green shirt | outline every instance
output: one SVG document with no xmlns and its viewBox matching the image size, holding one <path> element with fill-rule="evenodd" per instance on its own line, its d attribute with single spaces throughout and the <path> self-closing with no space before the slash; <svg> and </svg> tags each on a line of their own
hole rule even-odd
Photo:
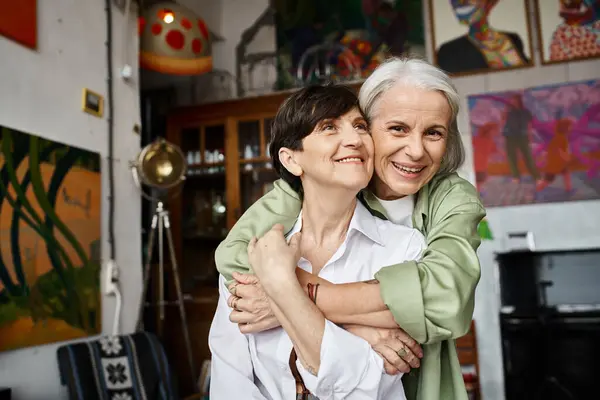
<svg viewBox="0 0 600 400">
<path fill-rule="evenodd" d="M 467 396 L 454 340 L 468 332 L 473 314 L 475 289 L 480 277 L 480 267 L 476 251 L 480 243 L 477 227 L 486 214 L 476 190 L 470 183 L 454 173 L 435 177 L 418 192 L 412 218 L 414 228 L 422 232 L 426 238 L 427 246 L 420 261 L 410 261 L 382 268 L 375 276 L 379 282 L 382 298 L 392 313 L 398 325 L 423 346 L 424 354 L 419 368 L 404 376 L 403 381 L 407 400 L 466 400 Z M 236 224 L 216 251 L 216 264 L 220 273 L 229 281 L 233 271 L 248 272 L 247 245 L 252 236 L 261 236 L 277 223 L 282 223 L 287 232 L 293 227 L 301 208 L 300 196 L 284 182 L 280 180 L 275 183 L 275 188 L 251 206 Z M 371 193 L 365 189 L 358 195 L 362 202 L 378 217 L 385 218 L 385 210 Z"/>
</svg>

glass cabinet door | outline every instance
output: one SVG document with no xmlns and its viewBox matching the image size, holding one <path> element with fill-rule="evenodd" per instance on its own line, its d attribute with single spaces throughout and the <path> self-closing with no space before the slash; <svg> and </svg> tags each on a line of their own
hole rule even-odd
<svg viewBox="0 0 600 400">
<path fill-rule="evenodd" d="M 186 141 L 182 140 L 184 153 L 188 163 L 188 170 L 186 178 L 183 211 L 184 237 L 212 237 L 216 239 L 223 238 L 227 233 L 227 227 L 225 221 L 225 151 L 225 126 L 223 122 L 191 129 L 189 133 L 189 142 L 194 146 L 188 147 Z"/>
<path fill-rule="evenodd" d="M 220 121 L 187 128 L 182 131 L 181 147 L 186 157 L 188 169 L 181 195 L 181 235 L 183 243 L 182 250 L 182 280 L 185 292 L 196 292 L 199 287 L 215 285 L 217 275 L 214 263 L 214 251 L 218 245 L 225 237 L 228 231 L 226 214 L 227 210 L 225 162 L 225 142 L 226 126 L 224 122 Z"/>
<path fill-rule="evenodd" d="M 271 116 L 238 121 L 238 149 L 240 156 L 239 166 L 240 188 L 240 201 L 241 213 L 248 209 L 252 204 L 270 190 L 273 181 L 277 179 L 277 176 L 273 169 L 268 149 L 272 120 Z"/>
</svg>

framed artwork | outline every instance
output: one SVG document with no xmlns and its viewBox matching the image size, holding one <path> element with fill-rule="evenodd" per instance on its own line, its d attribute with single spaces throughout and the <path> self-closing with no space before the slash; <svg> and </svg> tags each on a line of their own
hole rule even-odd
<svg viewBox="0 0 600 400">
<path fill-rule="evenodd" d="M 530 88 L 523 90 L 470 96 L 468 100 L 477 187 L 484 205 L 489 207 L 596 199 L 600 199 L 600 80 L 594 80 Z"/>
<path fill-rule="evenodd" d="M 543 64 L 548 64 L 595 58 L 600 58 L 600 0 L 543 0 L 543 8 L 540 0 L 536 0 L 536 9 L 539 46 L 541 50 L 541 59 Z"/>
<path fill-rule="evenodd" d="M 533 65 L 533 53 L 527 7 L 528 0 L 429 0 L 431 34 L 435 64 L 453 76 L 465 75 L 528 67 Z"/>
<path fill-rule="evenodd" d="M 41 138 L 35 135 L 0 126 L 0 205 L 1 209 L 0 220 L 0 351 L 40 345 L 90 336 L 101 332 L 100 258 L 101 241 L 101 183 L 99 154 Z"/>
<path fill-rule="evenodd" d="M 37 49 L 37 0 L 0 0 L 0 34 L 28 48 L 33 49 Z"/>
<path fill-rule="evenodd" d="M 101 95 L 84 87 L 82 97 L 82 109 L 83 111 L 100 118 L 103 116 L 104 104 L 104 99 Z"/>
<path fill-rule="evenodd" d="M 329 69 L 333 72 L 325 78 L 338 81 L 365 79 L 386 57 L 412 54 L 426 57 L 422 0 L 277 0 L 273 2 L 276 13 L 277 62 L 278 76 L 277 89 L 282 90 L 321 80 L 317 71 Z"/>
</svg>

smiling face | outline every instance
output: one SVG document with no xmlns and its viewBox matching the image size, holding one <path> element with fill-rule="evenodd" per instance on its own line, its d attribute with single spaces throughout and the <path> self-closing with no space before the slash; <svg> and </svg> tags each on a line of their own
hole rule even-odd
<svg viewBox="0 0 600 400">
<path fill-rule="evenodd" d="M 371 123 L 371 132 L 375 146 L 374 166 L 376 173 L 374 184 L 375 194 L 382 199 L 391 200 L 416 193 L 439 171 L 446 149 L 452 113 L 446 97 L 439 92 L 402 85 L 397 85 L 384 93 L 375 105 Z"/>
<path fill-rule="evenodd" d="M 462 24 L 471 26 L 476 23 L 488 15 L 490 11 L 496 4 L 499 0 L 450 0 L 451 5 L 458 20 Z"/>
<path fill-rule="evenodd" d="M 305 195 L 312 191 L 323 193 L 333 189 L 344 189 L 355 195 L 362 189 L 367 186 L 373 174 L 373 141 L 369 133 L 366 121 L 358 109 L 354 108 L 339 118 L 326 119 L 319 122 L 311 133 L 302 140 L 302 150 L 294 151 L 283 147 L 279 152 L 281 163 L 292 174 L 301 178 Z"/>
</svg>

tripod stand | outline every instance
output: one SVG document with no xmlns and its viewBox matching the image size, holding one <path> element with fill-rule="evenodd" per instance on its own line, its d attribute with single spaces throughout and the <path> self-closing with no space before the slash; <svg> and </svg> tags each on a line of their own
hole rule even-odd
<svg viewBox="0 0 600 400">
<path fill-rule="evenodd" d="M 151 228 L 148 239 L 148 251 L 146 263 L 144 269 L 144 282 L 142 294 L 142 299 L 138 315 L 138 323 L 141 329 L 143 326 L 143 315 L 150 274 L 155 235 L 158 229 L 159 287 L 159 297 L 158 301 L 159 313 L 158 336 L 162 338 L 163 328 L 165 317 L 165 306 L 167 303 L 164 299 L 164 263 L 163 236 L 166 230 L 167 243 L 177 296 L 177 300 L 173 303 L 179 304 L 178 305 L 186 349 L 189 363 L 190 371 L 195 386 L 195 370 L 191 344 L 189 334 L 185 306 L 183 300 L 181 285 L 170 226 L 169 213 L 165 208 L 162 201 L 158 201 L 156 209 L 152 219 Z"/>
</svg>

